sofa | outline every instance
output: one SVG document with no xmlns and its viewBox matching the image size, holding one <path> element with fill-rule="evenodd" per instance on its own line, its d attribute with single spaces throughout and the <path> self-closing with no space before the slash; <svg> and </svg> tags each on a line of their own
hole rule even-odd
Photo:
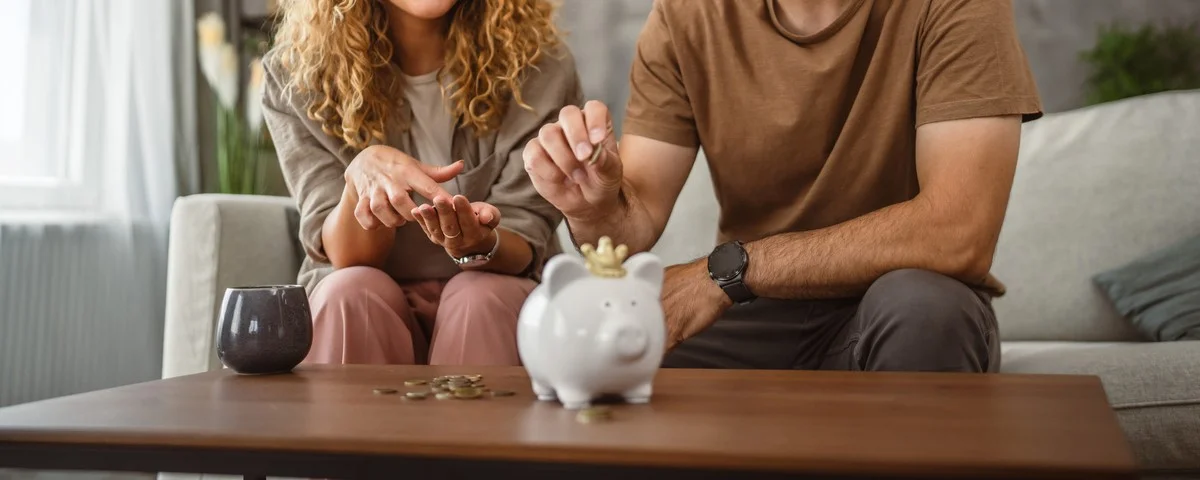
<svg viewBox="0 0 1200 480">
<path fill-rule="evenodd" d="M 1144 478 L 1200 478 L 1200 342 L 1147 342 L 1091 283 L 1091 276 L 1200 233 L 1200 90 L 1153 95 L 1048 116 L 1024 126 L 1019 166 L 992 271 L 1010 290 L 994 302 L 1003 340 L 1002 373 L 1098 375 L 1136 456 Z M 292 199 L 275 197 L 199 195 L 179 199 L 174 207 L 170 236 L 163 374 L 164 378 L 222 368 L 213 348 L 214 324 L 225 288 L 238 285 L 294 282 L 301 254 L 296 242 L 297 216 Z M 666 230 L 655 251 L 669 262 L 683 262 L 704 254 L 713 246 L 717 220 L 712 190 L 704 160 L 698 161 Z"/>
</svg>

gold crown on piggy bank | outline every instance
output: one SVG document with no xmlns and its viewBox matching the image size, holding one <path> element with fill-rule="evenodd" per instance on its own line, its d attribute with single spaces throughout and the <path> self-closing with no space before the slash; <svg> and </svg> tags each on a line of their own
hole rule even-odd
<svg viewBox="0 0 1200 480">
<path fill-rule="evenodd" d="M 602 236 L 598 242 L 598 247 L 594 247 L 590 244 L 581 245 L 580 251 L 584 254 L 586 267 L 593 275 L 610 278 L 617 278 L 624 277 L 626 273 L 623 264 L 628 252 L 626 245 L 613 246 L 612 240 L 606 236 Z"/>
</svg>

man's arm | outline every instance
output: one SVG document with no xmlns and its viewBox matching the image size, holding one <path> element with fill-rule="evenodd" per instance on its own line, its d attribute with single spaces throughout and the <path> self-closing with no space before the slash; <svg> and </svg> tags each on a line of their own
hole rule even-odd
<svg viewBox="0 0 1200 480">
<path fill-rule="evenodd" d="M 761 297 L 799 299 L 861 296 L 874 280 L 887 272 L 908 268 L 929 270 L 967 282 L 978 282 L 988 274 L 1005 212 L 1016 166 L 1021 130 L 1020 116 L 1007 116 L 948 121 L 923 125 L 917 129 L 916 162 L 920 193 L 913 199 L 828 228 L 777 235 L 747 244 L 746 248 L 750 258 L 745 280 L 752 292 Z"/>
</svg>

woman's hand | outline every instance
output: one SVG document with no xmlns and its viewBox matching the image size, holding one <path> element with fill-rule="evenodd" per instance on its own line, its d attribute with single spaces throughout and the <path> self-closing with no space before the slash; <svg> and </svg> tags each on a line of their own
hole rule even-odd
<svg viewBox="0 0 1200 480">
<path fill-rule="evenodd" d="M 371 230 L 383 227 L 395 228 L 415 219 L 414 213 L 416 206 L 410 195 L 413 191 L 431 199 L 441 196 L 449 199 L 448 194 L 439 184 L 450 180 L 463 171 L 463 163 L 459 161 L 443 168 L 423 164 L 412 157 L 392 147 L 375 145 L 368 147 L 358 154 L 345 171 L 346 182 L 358 199 L 353 216 L 365 230 Z"/>
<path fill-rule="evenodd" d="M 488 253 L 493 249 L 497 240 L 494 230 L 499 225 L 500 213 L 496 207 L 483 202 L 470 203 L 465 196 L 457 195 L 452 198 L 444 194 L 433 197 L 433 206 L 426 204 L 411 209 L 409 213 L 421 227 L 431 241 L 443 247 L 450 256 L 457 257 Z"/>
</svg>

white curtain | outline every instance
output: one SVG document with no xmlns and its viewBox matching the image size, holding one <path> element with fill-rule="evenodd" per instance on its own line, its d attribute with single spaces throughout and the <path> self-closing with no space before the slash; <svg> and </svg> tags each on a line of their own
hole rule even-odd
<svg viewBox="0 0 1200 480">
<path fill-rule="evenodd" d="M 174 198 L 197 190 L 195 122 L 194 14 L 191 0 L 17 0 L 30 2 L 29 63 L 15 70 L 28 73 L 23 162 L 50 162 L 56 177 L 0 187 L 0 406 L 159 378 L 166 274 L 167 223 Z"/>
</svg>

